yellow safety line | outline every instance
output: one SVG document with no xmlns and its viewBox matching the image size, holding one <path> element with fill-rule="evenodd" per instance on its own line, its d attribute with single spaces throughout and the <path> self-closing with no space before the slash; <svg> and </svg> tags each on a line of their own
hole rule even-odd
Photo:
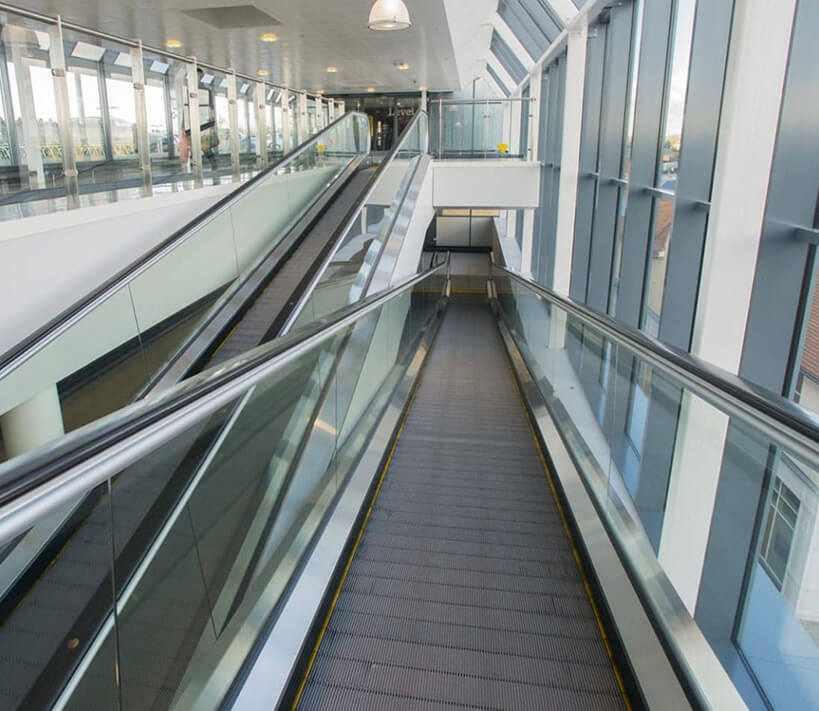
<svg viewBox="0 0 819 711">
<path fill-rule="evenodd" d="M 553 497 L 576 564 L 579 571 L 585 592 L 589 601 L 615 677 L 626 707 L 628 711 L 632 710 L 623 679 L 614 656 L 613 650 L 582 564 L 582 560 L 570 527 L 555 484 L 535 429 L 534 423 L 514 373 L 506 348 L 502 345 L 509 370 L 528 422 L 533 439 Z"/>
<path fill-rule="evenodd" d="M 406 423 L 411 408 L 421 383 L 422 376 L 426 365 L 425 359 L 412 393 L 405 409 L 390 451 L 384 466 L 350 554 L 331 602 L 326 616 L 318 635 L 316 643 L 310 657 L 303 677 L 296 694 L 291 709 L 296 709 L 307 682 L 309 676 L 338 599 L 369 520 L 372 511 Z"/>
</svg>

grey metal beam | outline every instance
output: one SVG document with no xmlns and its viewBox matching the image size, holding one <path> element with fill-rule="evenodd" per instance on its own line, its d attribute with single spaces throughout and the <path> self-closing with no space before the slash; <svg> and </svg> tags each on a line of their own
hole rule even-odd
<svg viewBox="0 0 819 711">
<path fill-rule="evenodd" d="M 597 191 L 597 179 L 591 175 L 597 173 L 600 131 L 604 63 L 608 33 L 608 24 L 600 23 L 590 28 L 587 56 L 583 106 L 582 133 L 580 152 L 577 204 L 571 273 L 570 297 L 584 303 L 587 291 L 593 220 Z"/>
<path fill-rule="evenodd" d="M 598 167 L 600 175 L 593 222 L 586 304 L 599 311 L 607 312 L 611 287 L 616 227 L 621 190 L 621 186 L 617 184 L 621 174 L 629 79 L 629 67 L 632 42 L 632 27 L 634 3 L 630 2 L 612 8 L 608 29 L 601 115 L 600 145 Z"/>
<path fill-rule="evenodd" d="M 709 211 L 701 208 L 710 202 L 728 48 L 733 12 L 734 0 L 711 0 L 697 4 L 691 55 L 678 179 L 672 238 L 669 245 L 666 277 L 659 331 L 660 340 L 686 350 L 690 347 L 698 294 L 706 228 Z"/>
<path fill-rule="evenodd" d="M 619 277 L 615 317 L 635 329 L 640 324 L 648 261 L 651 256 L 653 196 L 641 186 L 655 186 L 658 174 L 658 162 L 662 157 L 663 123 L 666 116 L 671 54 L 674 43 L 672 20 L 673 0 L 654 0 L 645 4 L 643 16 L 643 27 L 637 88 L 628 195 L 628 204 L 623 235 L 621 269 Z"/>
</svg>

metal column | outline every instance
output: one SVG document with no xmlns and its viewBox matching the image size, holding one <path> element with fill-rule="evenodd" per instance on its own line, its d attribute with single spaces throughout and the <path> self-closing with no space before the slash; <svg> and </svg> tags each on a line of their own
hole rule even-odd
<svg viewBox="0 0 819 711">
<path fill-rule="evenodd" d="M 298 143 L 301 144 L 307 140 L 309 130 L 308 123 L 308 98 L 306 92 L 301 92 L 298 97 L 298 118 L 297 129 Z"/>
<path fill-rule="evenodd" d="M 230 141 L 230 152 L 231 158 L 232 178 L 235 183 L 241 180 L 240 151 L 239 141 L 238 120 L 237 90 L 235 70 L 227 76 L 228 90 L 228 110 Z"/>
<path fill-rule="evenodd" d="M 131 52 L 132 76 L 134 91 L 137 144 L 139 155 L 140 170 L 142 178 L 143 196 L 152 196 L 152 176 L 149 135 L 148 129 L 142 44 L 140 40 L 137 46 L 132 48 Z"/>
<path fill-rule="evenodd" d="M 63 158 L 63 168 L 68 208 L 74 208 L 79 207 L 79 186 L 75 155 L 69 103 L 61 19 L 58 15 L 56 25 L 50 28 L 50 41 L 49 54 L 54 86 L 56 110 L 61 142 Z"/>
<path fill-rule="evenodd" d="M 287 88 L 281 90 L 279 99 L 281 104 L 282 120 L 282 129 L 283 153 L 286 154 L 291 151 L 291 117 L 289 105 L 290 94 Z"/>
<path fill-rule="evenodd" d="M 199 105 L 199 93 L 196 57 L 192 57 L 187 69 L 187 80 L 189 119 L 190 132 L 189 143 L 195 187 L 203 187 L 203 173 Z"/>
<path fill-rule="evenodd" d="M 257 166 L 262 170 L 266 168 L 268 164 L 268 155 L 266 139 L 266 88 L 264 83 L 258 82 L 255 87 L 256 110 L 257 124 Z"/>
</svg>

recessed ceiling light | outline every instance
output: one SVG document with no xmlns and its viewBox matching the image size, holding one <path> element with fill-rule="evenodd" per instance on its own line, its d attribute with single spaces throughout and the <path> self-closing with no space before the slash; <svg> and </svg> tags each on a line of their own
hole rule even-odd
<svg viewBox="0 0 819 711">
<path fill-rule="evenodd" d="M 268 70 L 264 69 L 259 69 L 257 73 L 260 76 L 268 76 L 269 73 Z"/>
<path fill-rule="evenodd" d="M 409 69 L 409 64 L 405 62 L 400 62 L 396 64 L 396 68 L 400 71 L 405 71 Z"/>
<path fill-rule="evenodd" d="M 375 93 L 375 91 L 376 91 L 374 87 L 367 87 L 366 91 L 369 93 Z"/>
<path fill-rule="evenodd" d="M 423 85 L 419 87 L 419 91 L 427 91 L 428 89 L 428 87 L 424 85 Z"/>
<path fill-rule="evenodd" d="M 169 49 L 178 49 L 183 47 L 183 43 L 181 39 L 175 38 L 168 38 L 165 43 L 165 47 Z"/>
<path fill-rule="evenodd" d="M 325 92 L 325 90 L 323 89 L 316 89 L 314 93 L 318 95 L 323 95 Z"/>
<path fill-rule="evenodd" d="M 408 10 L 403 0 L 376 0 L 371 9 L 368 22 L 368 27 L 373 30 L 388 31 L 403 30 L 407 29 L 411 26 L 411 22 Z"/>
<path fill-rule="evenodd" d="M 337 67 L 333 66 L 327 66 L 326 71 L 328 73 L 335 73 L 338 71 Z"/>
<path fill-rule="evenodd" d="M 271 43 L 276 42 L 279 36 L 272 32 L 266 32 L 261 35 L 260 38 L 262 42 Z"/>
</svg>

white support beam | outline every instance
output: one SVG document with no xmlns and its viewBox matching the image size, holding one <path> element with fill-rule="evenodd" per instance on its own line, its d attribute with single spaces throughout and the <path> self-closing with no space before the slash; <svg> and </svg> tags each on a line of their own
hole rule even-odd
<svg viewBox="0 0 819 711">
<path fill-rule="evenodd" d="M 483 77 L 488 85 L 495 93 L 498 98 L 502 98 L 505 97 L 505 94 L 500 86 L 489 72 L 484 69 Z"/>
<path fill-rule="evenodd" d="M 579 173 L 582 122 L 588 27 L 583 23 L 568 33 L 568 39 L 561 158 L 553 281 L 553 289 L 563 295 L 569 295 Z"/>
<path fill-rule="evenodd" d="M 578 15 L 578 9 L 571 0 L 547 0 L 548 3 L 559 17 L 561 18 L 566 25 Z"/>
</svg>

